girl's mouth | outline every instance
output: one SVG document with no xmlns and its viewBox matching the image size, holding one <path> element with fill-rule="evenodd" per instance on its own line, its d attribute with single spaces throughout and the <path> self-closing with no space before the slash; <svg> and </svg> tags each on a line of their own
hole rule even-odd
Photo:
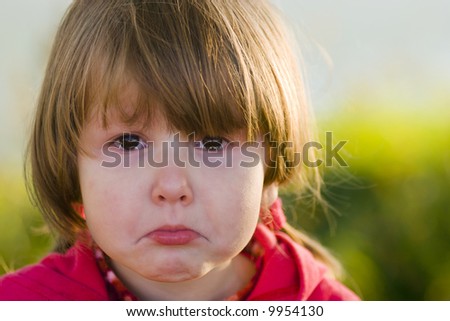
<svg viewBox="0 0 450 321">
<path fill-rule="evenodd" d="M 193 230 L 181 225 L 172 226 L 168 225 L 164 225 L 152 231 L 145 236 L 149 238 L 159 244 L 164 245 L 174 246 L 179 245 L 183 245 L 187 244 L 196 239 L 200 237 L 199 233 Z"/>
</svg>

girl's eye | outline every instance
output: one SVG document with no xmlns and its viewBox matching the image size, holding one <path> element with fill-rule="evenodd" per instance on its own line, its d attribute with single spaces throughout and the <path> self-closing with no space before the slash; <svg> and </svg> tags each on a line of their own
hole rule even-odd
<svg viewBox="0 0 450 321">
<path fill-rule="evenodd" d="M 225 147 L 228 142 L 225 138 L 220 137 L 216 137 L 206 136 L 199 142 L 197 142 L 197 147 L 201 148 L 209 152 L 215 152 L 222 151 Z"/>
<path fill-rule="evenodd" d="M 122 150 L 127 151 L 139 150 L 143 149 L 147 147 L 147 144 L 137 135 L 128 133 L 124 133 L 124 134 L 114 140 L 112 143 L 113 146 Z"/>
</svg>

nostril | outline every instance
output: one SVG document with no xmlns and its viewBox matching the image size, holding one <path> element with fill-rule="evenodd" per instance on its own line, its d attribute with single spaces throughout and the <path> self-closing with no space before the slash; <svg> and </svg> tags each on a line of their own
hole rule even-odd
<svg viewBox="0 0 450 321">
<path fill-rule="evenodd" d="M 161 206 L 169 203 L 172 204 L 179 202 L 184 205 L 187 205 L 191 203 L 193 198 L 193 193 L 190 186 L 186 182 L 182 182 L 176 181 L 177 182 L 172 182 L 168 180 L 158 181 L 156 186 L 152 187 L 151 193 L 151 197 L 152 201 Z"/>
</svg>

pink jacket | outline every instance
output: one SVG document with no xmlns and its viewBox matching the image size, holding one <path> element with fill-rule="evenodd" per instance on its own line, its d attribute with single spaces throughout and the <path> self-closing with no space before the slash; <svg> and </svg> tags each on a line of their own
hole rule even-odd
<svg viewBox="0 0 450 321">
<path fill-rule="evenodd" d="M 291 300 L 360 300 L 356 295 L 339 282 L 329 279 L 325 276 L 326 268 L 315 260 L 309 251 L 291 240 L 286 234 L 279 232 L 273 232 L 263 225 L 259 224 L 254 235 L 257 240 L 265 249 L 262 268 L 257 283 L 249 296 L 247 300 L 274 300 L 278 301 Z M 0 300 L 31 300 L 35 301 L 48 300 L 57 300 L 61 301 L 76 300 L 82 301 L 109 300 L 105 284 L 96 263 L 92 250 L 80 243 L 78 243 L 64 254 L 50 254 L 39 263 L 24 268 L 14 273 L 8 274 L 0 278 Z"/>
</svg>

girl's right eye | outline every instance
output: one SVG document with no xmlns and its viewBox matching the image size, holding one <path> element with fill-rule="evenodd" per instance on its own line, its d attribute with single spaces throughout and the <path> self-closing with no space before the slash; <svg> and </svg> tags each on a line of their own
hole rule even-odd
<svg viewBox="0 0 450 321">
<path fill-rule="evenodd" d="M 111 145 L 119 149 L 123 150 L 127 152 L 147 148 L 147 143 L 139 136 L 135 134 L 125 133 L 124 134 L 120 136 L 113 140 Z"/>
</svg>

